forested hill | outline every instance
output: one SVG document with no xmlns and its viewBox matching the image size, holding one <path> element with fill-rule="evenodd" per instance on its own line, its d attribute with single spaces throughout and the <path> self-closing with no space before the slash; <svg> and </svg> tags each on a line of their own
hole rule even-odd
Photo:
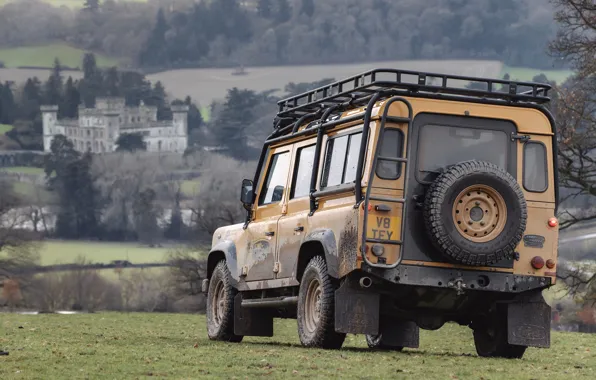
<svg viewBox="0 0 596 380">
<path fill-rule="evenodd" d="M 218 0 L 197 2 L 190 0 L 157 0 L 146 3 L 103 0 L 97 9 L 75 9 L 57 8 L 36 0 L 20 0 L 0 8 L 0 43 L 9 46 L 44 43 L 60 40 L 77 47 L 125 59 L 134 66 L 158 68 L 253 65 L 307 64 L 404 59 L 496 59 L 511 65 L 544 68 L 552 67 L 552 59 L 545 54 L 547 43 L 556 33 L 552 7 L 548 0 L 298 0 Z"/>
</svg>

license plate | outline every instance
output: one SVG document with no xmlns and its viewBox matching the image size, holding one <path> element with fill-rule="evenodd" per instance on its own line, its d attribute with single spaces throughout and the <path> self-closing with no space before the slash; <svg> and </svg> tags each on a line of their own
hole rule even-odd
<svg viewBox="0 0 596 380">
<path fill-rule="evenodd" d="M 371 215 L 368 217 L 367 228 L 367 237 L 369 238 L 387 240 L 399 240 L 398 232 L 400 225 L 401 221 L 400 217 L 392 216 L 394 217 L 386 216 Z"/>
</svg>

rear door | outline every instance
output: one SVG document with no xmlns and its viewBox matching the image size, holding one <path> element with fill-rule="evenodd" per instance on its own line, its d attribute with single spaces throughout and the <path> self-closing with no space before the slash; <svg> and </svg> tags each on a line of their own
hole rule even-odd
<svg viewBox="0 0 596 380">
<path fill-rule="evenodd" d="M 456 116 L 443 114 L 421 113 L 415 117 L 410 135 L 412 139 L 412 145 L 409 169 L 409 184 L 406 190 L 408 206 L 406 210 L 407 214 L 405 228 L 403 262 L 447 262 L 446 258 L 431 244 L 426 234 L 422 211 L 425 196 L 430 185 L 447 166 L 463 161 L 473 159 L 491 162 L 508 171 L 513 177 L 517 179 L 517 141 L 511 138 L 517 131 L 515 124 L 507 120 Z M 512 268 L 513 260 L 504 260 L 491 266 Z"/>
</svg>

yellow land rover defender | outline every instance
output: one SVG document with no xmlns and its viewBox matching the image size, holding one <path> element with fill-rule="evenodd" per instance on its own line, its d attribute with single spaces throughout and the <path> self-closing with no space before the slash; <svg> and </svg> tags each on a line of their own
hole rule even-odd
<svg viewBox="0 0 596 380">
<path fill-rule="evenodd" d="M 377 69 L 280 101 L 273 132 L 265 141 L 254 178 L 242 182 L 241 201 L 248 212 L 245 223 L 223 227 L 214 233 L 203 290 L 207 295 L 208 336 L 214 340 L 240 342 L 244 336 L 273 336 L 273 318 L 296 318 L 299 337 L 304 346 L 340 349 L 347 333 L 364 334 L 370 348 L 401 350 L 419 346 L 419 329 L 436 330 L 448 321 L 471 327 L 478 355 L 520 359 L 528 347 L 550 347 L 550 308 L 540 293 L 556 282 L 558 223 L 555 217 L 558 203 L 556 129 L 552 116 L 544 107 L 551 87 L 545 84 L 473 78 L 390 69 Z"/>
</svg>

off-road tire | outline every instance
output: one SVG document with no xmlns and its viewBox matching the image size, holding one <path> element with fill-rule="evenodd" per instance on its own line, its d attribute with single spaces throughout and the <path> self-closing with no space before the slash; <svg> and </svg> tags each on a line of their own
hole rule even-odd
<svg viewBox="0 0 596 380">
<path fill-rule="evenodd" d="M 521 240 L 526 227 L 527 217 L 527 205 L 522 191 L 516 180 L 506 171 L 491 163 L 472 160 L 454 165 L 441 174 L 437 178 L 431 185 L 426 196 L 424 206 L 424 219 L 428 235 L 434 246 L 443 254 L 455 262 L 467 265 L 478 266 L 484 266 L 496 263 L 506 258 L 513 258 L 516 247 Z M 489 191 L 495 192 L 500 198 L 507 214 L 502 224 L 502 230 L 491 240 L 481 242 L 473 241 L 475 238 L 466 238 L 459 230 L 455 222 L 454 209 L 454 202 L 469 186 L 483 186 Z"/>
<path fill-rule="evenodd" d="M 509 344 L 507 341 L 507 329 L 500 325 L 498 327 L 490 328 L 481 328 L 475 329 L 473 333 L 476 350 L 478 355 L 482 357 L 496 357 L 512 359 L 521 359 L 526 351 L 527 346 L 515 345 Z"/>
<path fill-rule="evenodd" d="M 231 284 L 232 280 L 231 275 L 225 260 L 221 260 L 216 266 L 209 282 L 209 287 L 207 297 L 207 323 L 208 337 L 212 340 L 232 342 L 241 342 L 244 336 L 234 335 L 234 301 L 237 291 Z"/>
<path fill-rule="evenodd" d="M 382 343 L 382 336 L 381 334 L 375 335 L 368 335 L 368 334 L 364 337 L 366 337 L 366 341 L 369 348 L 373 349 L 386 350 L 398 351 L 402 351 L 404 347 L 402 346 L 393 346 L 387 345 Z"/>
<path fill-rule="evenodd" d="M 310 261 L 306 267 L 300 283 L 297 311 L 297 319 L 298 335 L 303 346 L 330 349 L 340 349 L 345 339 L 346 333 L 336 333 L 334 324 L 335 318 L 335 292 L 337 286 L 332 278 L 328 275 L 326 263 L 321 256 L 316 256 Z M 316 309 L 317 299 L 319 300 L 318 305 L 318 313 L 312 313 Z M 317 314 L 318 318 L 314 317 Z"/>
</svg>

